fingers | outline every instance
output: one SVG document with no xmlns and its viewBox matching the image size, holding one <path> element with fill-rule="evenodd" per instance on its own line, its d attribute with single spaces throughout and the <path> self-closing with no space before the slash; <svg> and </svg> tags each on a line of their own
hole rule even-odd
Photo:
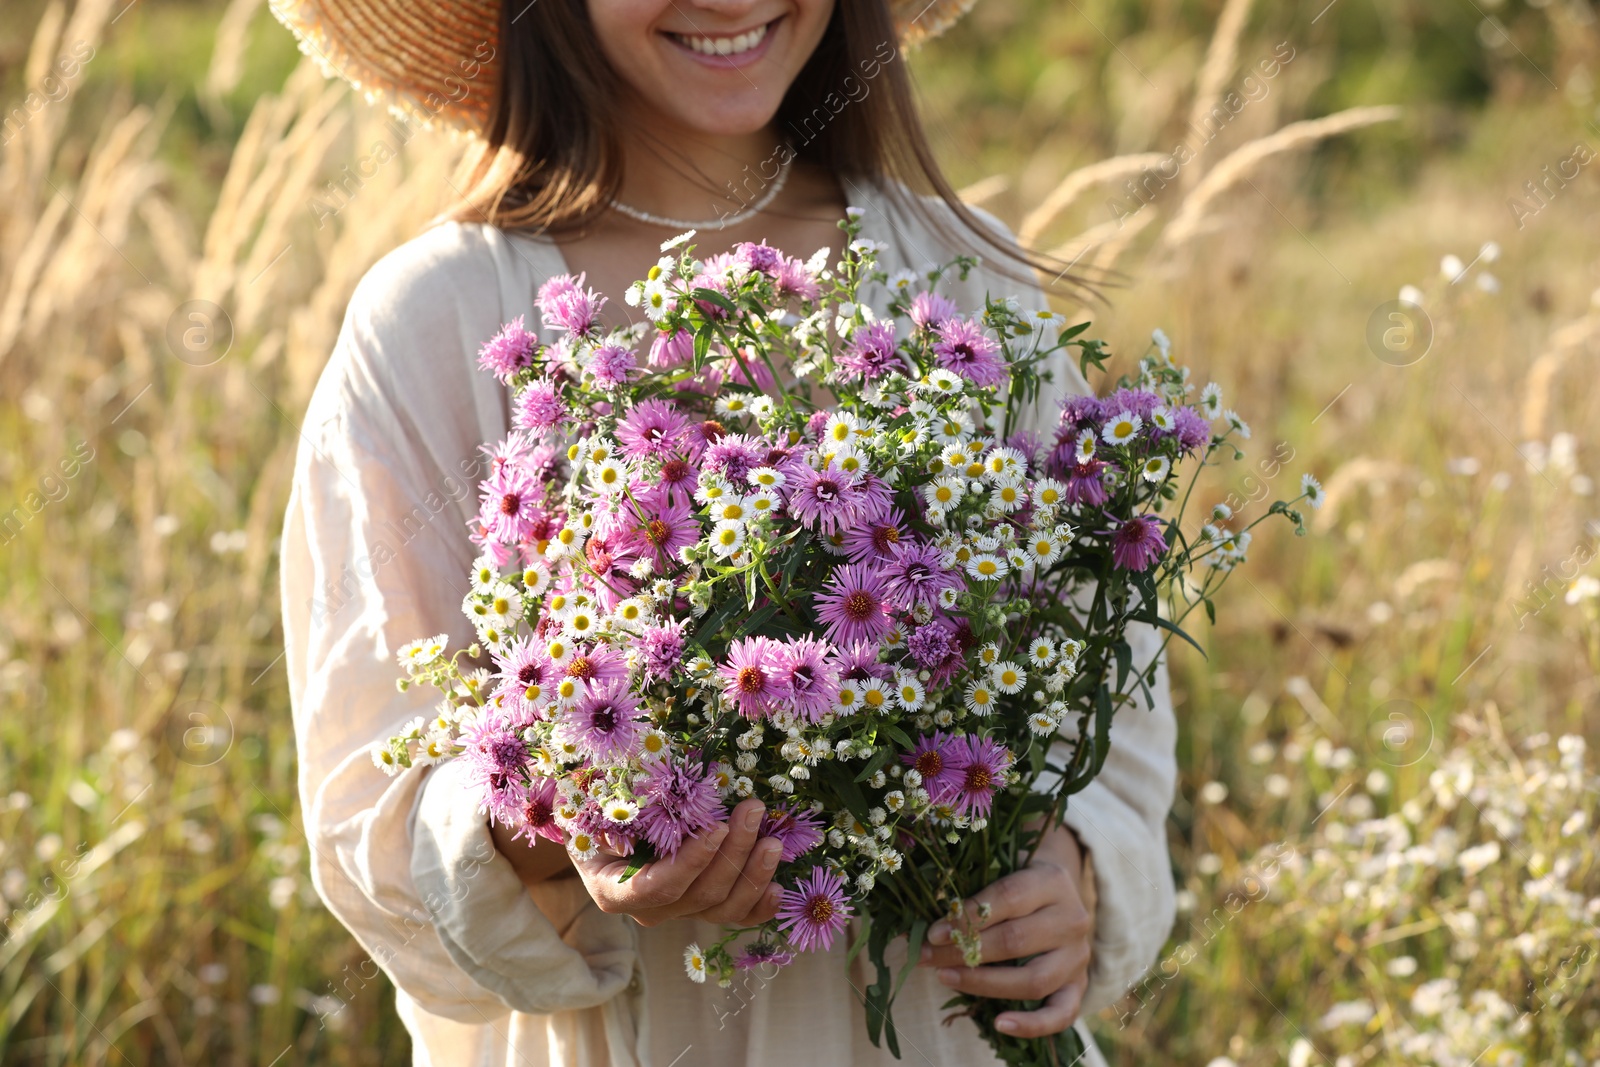
<svg viewBox="0 0 1600 1067">
<path fill-rule="evenodd" d="M 990 928 L 1006 921 L 1028 915 L 1047 905 L 1060 901 L 1070 891 L 1065 889 L 1063 876 L 1053 869 L 1026 868 L 993 882 L 964 903 L 961 921 L 966 930 L 973 932 Z M 932 946 L 951 945 L 953 928 L 949 919 L 941 919 L 929 929 L 927 941 Z M 981 905 L 987 903 L 990 909 L 987 918 L 983 918 Z"/>
<path fill-rule="evenodd" d="M 754 846 L 765 811 L 763 803 L 754 797 L 737 804 L 728 821 L 728 831 L 712 861 L 702 870 L 683 894 L 683 902 L 689 914 L 721 906 L 741 881 Z M 762 876 L 753 887 L 754 891 L 739 914 L 746 912 L 769 880 Z"/>
<path fill-rule="evenodd" d="M 633 915 L 648 925 L 666 916 L 651 916 L 652 912 L 675 904 L 715 858 L 729 830 L 726 824 L 719 823 L 709 834 L 686 842 L 671 859 L 652 861 L 626 882 L 618 882 L 628 864 L 628 860 L 605 856 L 587 860 L 576 860 L 575 864 L 597 906 L 605 913 Z"/>
<path fill-rule="evenodd" d="M 760 840 L 750 852 L 743 869 L 735 879 L 725 898 L 699 913 L 697 917 L 716 923 L 737 923 L 741 925 L 757 925 L 765 919 L 760 919 L 753 923 L 742 921 L 749 915 L 763 911 L 769 904 L 771 912 L 775 913 L 782 890 L 770 881 L 782 852 L 781 842 L 775 838 L 765 838 Z M 727 852 L 726 844 L 722 851 Z"/>
<path fill-rule="evenodd" d="M 1059 1033 L 1069 1028 L 1076 1019 L 1081 1005 L 1086 982 L 1079 980 L 1067 985 L 1048 997 L 1039 1009 L 1028 1012 L 1005 1012 L 996 1017 L 996 1026 L 1001 1032 L 1020 1037 L 1041 1037 Z"/>
<path fill-rule="evenodd" d="M 996 963 L 1062 948 L 1070 949 L 1087 959 L 1090 945 L 1090 925 L 1081 905 L 1052 904 L 1022 918 L 1009 920 L 985 929 L 980 936 L 982 963 Z M 942 967 L 961 967 L 965 965 L 964 953 L 958 945 L 924 946 L 921 964 Z"/>
</svg>

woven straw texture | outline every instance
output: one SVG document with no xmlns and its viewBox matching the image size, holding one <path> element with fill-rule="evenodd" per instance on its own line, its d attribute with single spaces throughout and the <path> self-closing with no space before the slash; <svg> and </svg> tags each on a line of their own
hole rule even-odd
<svg viewBox="0 0 1600 1067">
<path fill-rule="evenodd" d="M 473 134 L 485 124 L 498 79 L 500 0 L 269 0 L 271 12 L 295 34 L 302 52 L 313 58 L 326 76 L 342 78 L 356 87 L 368 101 L 382 104 L 425 125 L 438 125 Z M 911 47 L 942 32 L 972 7 L 976 0 L 890 0 L 902 46 Z M 535 0 L 509 0 L 513 3 L 530 4 Z"/>
</svg>

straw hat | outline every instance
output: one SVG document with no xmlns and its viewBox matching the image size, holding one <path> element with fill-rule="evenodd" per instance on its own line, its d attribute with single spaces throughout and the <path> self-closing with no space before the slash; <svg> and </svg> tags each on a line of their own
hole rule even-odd
<svg viewBox="0 0 1600 1067">
<path fill-rule="evenodd" d="M 368 98 L 421 121 L 476 133 L 486 121 L 498 78 L 498 43 L 501 0 L 269 0 L 272 13 L 294 33 L 302 51 L 314 59 L 327 77 L 344 77 Z M 977 0 L 889 0 L 902 45 L 910 47 L 939 34 L 969 9 Z M 531 5 L 534 0 L 510 0 Z"/>
</svg>

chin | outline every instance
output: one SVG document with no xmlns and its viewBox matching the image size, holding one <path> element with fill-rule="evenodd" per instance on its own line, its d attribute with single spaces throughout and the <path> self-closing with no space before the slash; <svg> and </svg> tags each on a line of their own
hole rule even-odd
<svg viewBox="0 0 1600 1067">
<path fill-rule="evenodd" d="M 776 104 L 770 108 L 722 110 L 716 106 L 726 101 L 705 101 L 705 106 L 697 107 L 693 101 L 680 101 L 669 116 L 685 128 L 710 136 L 740 136 L 759 132 L 772 122 L 777 112 Z"/>
</svg>

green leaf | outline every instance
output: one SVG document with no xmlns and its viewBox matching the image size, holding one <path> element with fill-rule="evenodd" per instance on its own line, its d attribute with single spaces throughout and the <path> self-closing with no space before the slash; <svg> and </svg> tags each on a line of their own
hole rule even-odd
<svg viewBox="0 0 1600 1067">
<path fill-rule="evenodd" d="M 1194 639 L 1178 626 L 1169 620 L 1162 617 L 1158 614 L 1151 621 L 1155 626 L 1169 631 L 1182 639 L 1196 649 L 1205 658 L 1207 653 Z"/>
<path fill-rule="evenodd" d="M 692 291 L 690 295 L 693 300 L 712 304 L 730 313 L 736 313 L 738 309 L 734 302 L 718 291 L 708 288 L 699 288 Z"/>
<path fill-rule="evenodd" d="M 908 935 L 907 961 L 901 971 L 894 988 L 893 997 L 897 997 L 907 979 L 919 962 L 921 947 L 929 925 L 927 919 L 919 918 L 913 922 Z"/>
</svg>

